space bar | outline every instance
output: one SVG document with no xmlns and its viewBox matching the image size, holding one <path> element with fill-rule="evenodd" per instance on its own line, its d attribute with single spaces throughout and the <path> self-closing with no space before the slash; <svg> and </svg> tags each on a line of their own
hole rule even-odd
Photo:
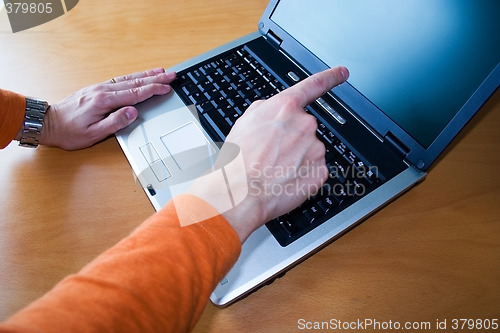
<svg viewBox="0 0 500 333">
<path fill-rule="evenodd" d="M 205 118 L 221 138 L 224 142 L 226 137 L 226 136 L 229 132 L 231 128 L 231 127 L 221 115 L 219 119 L 213 119 L 209 114 L 205 113 L 204 116 Z"/>
</svg>

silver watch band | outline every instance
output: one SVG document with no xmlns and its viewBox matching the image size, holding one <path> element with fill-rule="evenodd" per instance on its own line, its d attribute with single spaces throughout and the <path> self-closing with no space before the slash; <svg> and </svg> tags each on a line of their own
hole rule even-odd
<svg viewBox="0 0 500 333">
<path fill-rule="evenodd" d="M 47 110 L 49 107 L 48 102 L 29 98 L 26 98 L 25 119 L 20 140 L 19 141 L 19 145 L 25 147 L 35 148 L 38 146 L 41 132 L 43 124 L 43 120 Z"/>
</svg>

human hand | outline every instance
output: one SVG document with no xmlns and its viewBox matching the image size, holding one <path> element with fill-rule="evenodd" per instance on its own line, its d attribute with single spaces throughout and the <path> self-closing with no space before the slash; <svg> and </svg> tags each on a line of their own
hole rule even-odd
<svg viewBox="0 0 500 333">
<path fill-rule="evenodd" d="M 175 73 L 165 73 L 163 67 L 142 72 L 122 76 L 112 80 L 88 86 L 76 92 L 59 102 L 52 105 L 47 111 L 44 121 L 43 129 L 41 133 L 40 144 L 55 146 L 68 150 L 74 150 L 88 147 L 104 139 L 119 130 L 131 124 L 138 117 L 138 112 L 134 105 L 156 95 L 162 95 L 167 93 L 172 89 L 169 85 L 175 78 Z"/>
<path fill-rule="evenodd" d="M 244 176 L 228 177 L 232 191 L 237 186 L 248 188 L 248 195 L 231 209 L 221 212 L 239 235 L 242 242 L 255 230 L 268 221 L 294 209 L 319 190 L 328 177 L 328 171 L 325 160 L 325 146 L 316 137 L 317 122 L 315 117 L 305 112 L 303 108 L 337 85 L 343 83 L 349 75 L 345 67 L 337 67 L 316 74 L 289 88 L 267 100 L 255 101 L 236 122 L 226 139 L 226 143 L 232 143 L 237 145 L 243 158 L 246 172 Z M 191 193 L 200 197 L 218 208 L 217 198 L 227 197 L 226 186 L 211 185 L 206 183 L 195 186 Z M 227 175 L 241 175 L 242 170 L 231 170 L 228 164 L 224 169 Z M 220 154 L 224 156 L 225 143 Z"/>
</svg>

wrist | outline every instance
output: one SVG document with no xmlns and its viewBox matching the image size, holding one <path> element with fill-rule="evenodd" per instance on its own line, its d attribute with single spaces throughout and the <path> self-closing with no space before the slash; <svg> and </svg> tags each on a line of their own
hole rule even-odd
<svg viewBox="0 0 500 333">
<path fill-rule="evenodd" d="M 198 197 L 209 204 L 225 218 L 235 231 L 242 243 L 247 239 L 250 234 L 263 224 L 266 220 L 266 213 L 265 204 L 260 198 L 250 191 L 248 183 L 244 169 L 232 170 L 231 166 L 226 166 L 226 179 L 220 174 L 216 172 L 208 173 L 194 181 L 185 193 Z M 212 216 L 206 216 L 207 219 Z"/>
<path fill-rule="evenodd" d="M 241 201 L 233 205 L 227 200 L 227 191 L 219 190 L 225 188 L 225 184 L 219 184 L 208 186 L 204 184 L 200 186 L 197 184 L 187 191 L 186 194 L 195 196 L 212 206 L 219 214 L 223 216 L 236 232 L 242 244 L 250 235 L 257 228 L 262 225 L 265 220 L 263 212 L 264 210 L 261 206 L 260 201 L 250 193 Z M 212 217 L 212 215 L 207 215 L 202 220 Z"/>
<path fill-rule="evenodd" d="M 51 133 L 53 132 L 52 127 L 52 125 L 53 121 L 51 121 L 54 116 L 54 105 L 50 105 L 46 112 L 43 123 L 43 130 L 41 133 L 39 143 L 43 145 L 50 146 L 56 146 L 56 142 L 51 138 Z"/>
<path fill-rule="evenodd" d="M 259 227 L 266 221 L 262 214 L 264 210 L 259 204 L 258 200 L 249 193 L 245 199 L 234 207 L 222 213 L 222 214 L 236 232 L 242 243 Z"/>
</svg>

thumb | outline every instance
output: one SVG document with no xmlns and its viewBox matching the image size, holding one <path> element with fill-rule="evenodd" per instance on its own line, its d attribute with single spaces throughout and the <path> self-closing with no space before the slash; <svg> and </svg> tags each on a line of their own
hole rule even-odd
<svg viewBox="0 0 500 333">
<path fill-rule="evenodd" d="M 92 129 L 94 133 L 94 137 L 98 137 L 100 139 L 104 138 L 129 125 L 137 118 L 138 112 L 136 108 L 131 106 L 126 106 L 115 111 L 111 113 L 105 118 L 93 124 Z"/>
</svg>

